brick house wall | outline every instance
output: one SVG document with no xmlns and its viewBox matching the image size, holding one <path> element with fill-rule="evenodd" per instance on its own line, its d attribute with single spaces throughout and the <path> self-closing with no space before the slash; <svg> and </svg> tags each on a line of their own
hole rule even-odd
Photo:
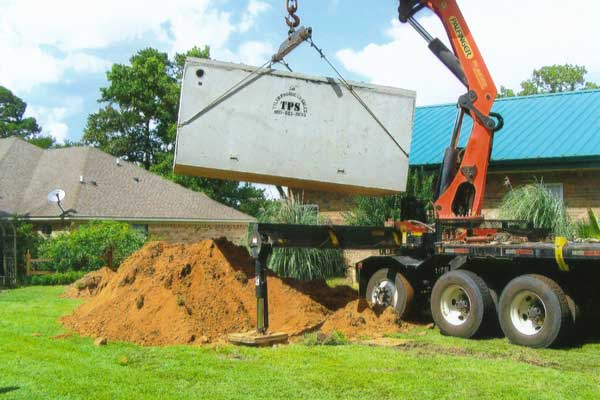
<svg viewBox="0 0 600 400">
<path fill-rule="evenodd" d="M 587 209 L 591 208 L 600 215 L 600 170 L 576 170 L 574 171 L 528 171 L 500 172 L 492 171 L 488 174 L 483 214 L 490 219 L 499 218 L 499 206 L 503 197 L 510 189 L 505 183 L 507 179 L 514 188 L 536 181 L 540 181 L 549 186 L 557 193 L 562 192 L 563 201 L 572 220 L 576 221 L 587 218 Z M 317 204 L 322 216 L 329 219 L 333 224 L 344 224 L 343 214 L 352 208 L 352 196 L 338 193 L 306 191 L 296 191 L 303 199 L 304 204 Z"/>
<path fill-rule="evenodd" d="M 568 213 L 573 222 L 587 218 L 587 211 L 590 207 L 600 216 L 600 170 L 577 170 L 575 171 L 530 171 L 500 172 L 490 171 L 487 178 L 485 205 L 483 212 L 486 218 L 491 219 L 499 218 L 499 207 L 503 197 L 511 189 L 504 183 L 508 180 L 514 188 L 536 181 L 541 181 L 552 188 L 555 193 L 562 193 L 562 197 Z M 344 194 L 303 190 L 295 190 L 295 194 L 303 199 L 303 204 L 315 204 L 319 206 L 320 214 L 334 224 L 344 224 L 343 215 L 352 208 L 352 196 Z M 361 260 L 373 255 L 378 255 L 379 251 L 359 250 L 346 250 L 343 255 L 347 265 L 352 267 Z M 353 267 L 348 272 L 353 273 Z"/>
<path fill-rule="evenodd" d="M 301 189 L 290 189 L 290 195 L 301 200 L 303 204 L 310 205 L 318 205 L 320 216 L 326 219 L 328 223 L 335 225 L 341 225 L 345 224 L 344 213 L 351 209 L 353 196 L 351 195 L 341 193 L 331 192 L 314 191 Z"/>
<path fill-rule="evenodd" d="M 147 230 L 149 240 L 158 240 L 170 243 L 187 243 L 210 239 L 215 239 L 223 237 L 238 245 L 245 245 L 247 240 L 248 228 L 248 224 L 240 223 L 209 223 L 131 223 L 132 227 Z M 82 223 L 76 222 L 55 222 L 49 223 L 35 222 L 33 228 L 46 237 L 59 235 L 60 234 L 77 228 Z"/>
<path fill-rule="evenodd" d="M 248 224 L 209 223 L 191 223 L 187 224 L 183 223 L 177 224 L 173 223 L 163 224 L 148 224 L 148 231 L 150 240 L 159 240 L 171 243 L 186 243 L 209 239 L 215 239 L 225 237 L 230 241 L 238 245 L 245 245 L 247 240 L 248 230 Z"/>
<path fill-rule="evenodd" d="M 579 170 L 577 171 L 545 171 L 515 172 L 492 172 L 488 174 L 485 203 L 483 212 L 486 217 L 492 219 L 499 217 L 498 209 L 503 197 L 510 189 L 505 183 L 507 178 L 513 188 L 518 187 L 536 180 L 544 183 L 557 192 L 562 189 L 563 202 L 572 221 L 576 221 L 587 218 L 587 209 L 592 208 L 596 213 L 600 213 L 600 170 Z"/>
</svg>

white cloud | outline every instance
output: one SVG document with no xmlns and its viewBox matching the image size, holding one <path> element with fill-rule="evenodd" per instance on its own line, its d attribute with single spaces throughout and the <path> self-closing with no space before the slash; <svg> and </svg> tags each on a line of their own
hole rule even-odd
<svg viewBox="0 0 600 400">
<path fill-rule="evenodd" d="M 42 133 L 54 137 L 58 143 L 63 144 L 68 137 L 70 132 L 69 126 L 65 121 L 70 117 L 78 114 L 83 111 L 83 99 L 76 97 L 71 97 L 63 99 L 64 106 L 56 107 L 50 107 L 31 105 L 26 109 L 26 116 L 34 117 L 42 128 Z"/>
<path fill-rule="evenodd" d="M 67 109 L 64 107 L 59 107 L 53 108 L 29 106 L 27 114 L 34 117 L 42 127 L 43 131 L 43 134 L 49 135 L 55 138 L 57 142 L 63 144 L 68 137 L 69 129 L 68 125 L 64 122 L 67 114 Z"/>
<path fill-rule="evenodd" d="M 229 50 L 228 44 L 232 34 L 246 32 L 256 24 L 260 15 L 269 9 L 270 5 L 262 1 L 249 0 L 241 16 L 234 19 L 231 13 L 220 9 L 216 6 L 226 4 L 235 7 L 239 5 L 217 0 L 172 0 L 168 3 L 163 0 L 55 0 L 50 2 L 37 0 L 0 0 L 0 85 L 6 86 L 22 97 L 42 84 L 65 82 L 73 77 L 69 73 L 84 75 L 106 71 L 113 62 L 93 55 L 96 50 L 106 49 L 138 39 L 150 40 L 151 45 L 164 49 L 170 53 L 181 52 L 198 45 L 209 45 L 213 56 L 226 60 L 252 64 L 263 63 L 274 51 L 270 44 L 253 41 L 242 43 L 236 51 Z M 59 107 L 31 103 L 26 114 L 36 117 L 45 134 L 50 134 L 62 143 L 71 133 L 67 121 L 74 116 L 84 113 L 82 99 L 78 98 L 63 98 Z"/>
<path fill-rule="evenodd" d="M 59 82 L 70 69 L 80 73 L 94 73 L 107 68 L 110 63 L 92 55 L 92 51 L 106 48 L 150 35 L 171 53 L 187 50 L 196 45 L 209 45 L 215 54 L 226 54 L 228 41 L 233 33 L 247 31 L 255 24 L 258 17 L 270 7 L 266 2 L 250 0 L 245 12 L 237 24 L 233 22 L 230 13 L 216 8 L 217 0 L 171 0 L 168 4 L 162 0 L 96 0 L 92 1 L 66 0 L 43 1 L 35 0 L 0 0 L 0 53 L 2 57 L 0 64 L 0 84 L 5 85 L 18 92 L 27 92 L 39 84 Z"/>
<path fill-rule="evenodd" d="M 83 53 L 72 53 L 67 55 L 61 63 L 61 67 L 67 70 L 72 70 L 81 73 L 92 73 L 103 72 L 110 68 L 111 64 L 110 62 L 101 58 L 91 55 Z"/>
<path fill-rule="evenodd" d="M 567 3 L 557 0 L 547 0 L 541 8 L 539 2 L 514 0 L 495 2 L 492 10 L 488 3 L 475 0 L 463 0 L 460 5 L 498 87 L 502 84 L 517 89 L 521 81 L 529 77 L 534 69 L 544 65 L 569 63 L 585 65 L 590 72 L 589 78 L 600 75 L 600 53 L 594 39 L 597 35 L 597 16 L 600 12 L 600 3 L 592 0 Z M 337 52 L 337 57 L 347 69 L 360 75 L 375 83 L 397 86 L 416 90 L 418 104 L 429 104 L 455 101 L 465 90 L 437 59 L 428 50 L 425 41 L 409 26 L 393 20 L 387 32 L 390 41 L 383 43 L 372 43 L 361 49 L 344 49 Z M 437 15 L 425 14 L 418 19 L 432 34 L 448 42 Z"/>
<path fill-rule="evenodd" d="M 274 47 L 268 43 L 255 41 L 250 41 L 242 44 L 238 50 L 239 58 L 240 62 L 247 64 L 254 65 L 258 66 L 261 65 L 271 58 L 275 51 Z"/>
<path fill-rule="evenodd" d="M 246 11 L 242 17 L 242 19 L 238 27 L 238 32 L 246 32 L 252 28 L 255 24 L 257 17 L 261 14 L 270 9 L 271 6 L 269 4 L 262 1 L 254 0 L 250 0 Z"/>
</svg>

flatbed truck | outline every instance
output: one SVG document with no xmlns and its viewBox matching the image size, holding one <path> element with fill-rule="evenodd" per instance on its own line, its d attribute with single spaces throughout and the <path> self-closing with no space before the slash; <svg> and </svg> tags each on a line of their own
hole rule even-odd
<svg viewBox="0 0 600 400">
<path fill-rule="evenodd" d="M 468 90 L 458 101 L 458 113 L 450 144 L 446 150 L 440 170 L 433 207 L 434 225 L 408 218 L 385 227 L 315 226 L 256 224 L 250 239 L 257 270 L 258 329 L 264 332 L 268 326 L 268 304 L 264 266 L 273 248 L 296 247 L 350 249 L 379 249 L 382 254 L 364 259 L 356 265 L 360 296 L 375 304 L 393 307 L 401 318 L 407 318 L 414 312 L 429 310 L 435 323 L 443 334 L 465 338 L 494 335 L 501 331 L 512 343 L 533 347 L 547 347 L 569 342 L 577 337 L 576 328 L 584 315 L 594 314 L 600 299 L 600 243 L 570 242 L 517 221 L 486 220 L 481 216 L 487 172 L 495 133 L 502 128 L 503 118 L 490 111 L 498 92 L 470 31 L 455 0 L 399 0 L 399 17 L 401 22 L 408 23 L 426 40 L 430 49 Z M 452 50 L 428 33 L 413 16 L 426 7 L 441 19 L 452 45 Z M 464 116 L 472 118 L 473 127 L 466 148 L 457 147 Z M 402 215 L 423 215 L 416 210 L 406 209 Z"/>
</svg>

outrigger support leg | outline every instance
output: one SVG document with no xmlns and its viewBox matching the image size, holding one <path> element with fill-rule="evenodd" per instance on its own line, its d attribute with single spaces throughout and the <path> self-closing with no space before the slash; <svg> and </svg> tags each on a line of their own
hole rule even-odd
<svg viewBox="0 0 600 400">
<path fill-rule="evenodd" d="M 263 242 L 258 229 L 257 225 L 254 225 L 250 242 L 250 246 L 252 251 L 252 256 L 255 262 L 257 310 L 257 332 L 264 335 L 267 331 L 269 326 L 268 295 L 266 273 L 266 263 L 269 256 L 272 252 L 272 246 Z"/>
</svg>

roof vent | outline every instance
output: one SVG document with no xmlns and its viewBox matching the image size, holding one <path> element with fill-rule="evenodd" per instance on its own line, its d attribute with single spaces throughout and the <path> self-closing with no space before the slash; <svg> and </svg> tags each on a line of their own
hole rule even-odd
<svg viewBox="0 0 600 400">
<path fill-rule="evenodd" d="M 121 162 L 120 158 L 116 158 L 116 164 L 117 166 L 121 166 Z"/>
<path fill-rule="evenodd" d="M 134 177 L 134 179 L 133 177 L 134 181 L 139 183 L 140 182 L 140 178 L 138 177 Z"/>
<path fill-rule="evenodd" d="M 81 174 L 79 178 L 79 183 L 83 184 L 85 183 L 84 178 L 83 174 L 82 176 Z"/>
</svg>

